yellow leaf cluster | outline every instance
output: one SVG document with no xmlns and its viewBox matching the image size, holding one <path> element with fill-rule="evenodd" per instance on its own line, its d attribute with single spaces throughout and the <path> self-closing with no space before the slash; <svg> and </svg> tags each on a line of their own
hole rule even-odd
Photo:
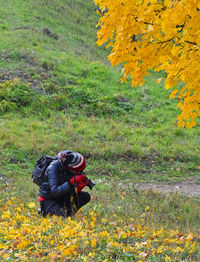
<svg viewBox="0 0 200 262">
<path fill-rule="evenodd" d="M 144 261 L 148 257 L 158 256 L 163 261 L 179 261 L 181 257 L 185 258 L 185 254 L 189 254 L 187 258 L 190 260 L 198 253 L 200 256 L 200 235 L 192 233 L 183 233 L 176 230 L 155 229 L 146 227 L 139 224 L 131 224 L 125 223 L 116 216 L 104 218 L 95 211 L 89 212 L 83 215 L 80 212 L 75 219 L 70 218 L 64 219 L 57 217 L 49 217 L 45 218 L 39 217 L 33 206 L 36 206 L 34 202 L 24 205 L 20 199 L 14 198 L 1 204 L 4 211 L 1 216 L 0 225 L 0 234 L 1 238 L 0 245 L 0 256 L 3 261 L 85 261 L 113 261 L 115 254 L 127 255 L 127 258 L 133 257 L 138 261 Z M 147 206 L 144 211 L 149 212 L 149 206 Z"/>
<path fill-rule="evenodd" d="M 178 107 L 182 111 L 178 118 L 179 126 L 184 127 L 191 128 L 196 125 L 195 119 L 200 116 L 200 58 L 200 2 L 196 0 L 166 0 L 162 1 L 158 0 L 136 0 L 132 1 L 128 0 L 94 0 L 95 4 L 106 11 L 102 13 L 97 26 L 99 27 L 97 44 L 101 45 L 108 42 L 112 49 L 108 57 L 112 65 L 117 65 L 123 62 L 123 76 L 122 81 L 126 81 L 128 75 L 132 76 L 132 86 L 141 85 L 144 83 L 143 77 L 148 74 L 148 69 L 153 69 L 156 71 L 165 70 L 167 73 L 167 78 L 165 84 L 166 89 L 175 89 L 169 97 L 179 99 Z M 182 82 L 186 85 L 177 89 L 178 82 Z"/>
</svg>

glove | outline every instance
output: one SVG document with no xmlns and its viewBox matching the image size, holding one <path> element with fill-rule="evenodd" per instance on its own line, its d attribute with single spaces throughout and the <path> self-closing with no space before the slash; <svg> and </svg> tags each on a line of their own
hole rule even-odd
<svg viewBox="0 0 200 262">
<path fill-rule="evenodd" d="M 85 180 L 86 176 L 87 175 L 77 175 L 73 176 L 70 180 L 71 184 L 74 186 L 75 183 L 79 183 L 78 184 L 83 181 Z"/>
<path fill-rule="evenodd" d="M 81 183 L 78 183 L 77 189 L 78 193 L 81 192 L 84 187 L 87 186 L 90 180 L 88 178 L 88 180 L 80 182 Z"/>
</svg>

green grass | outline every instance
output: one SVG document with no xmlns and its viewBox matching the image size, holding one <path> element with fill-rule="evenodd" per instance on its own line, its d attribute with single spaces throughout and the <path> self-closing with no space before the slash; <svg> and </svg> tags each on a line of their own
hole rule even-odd
<svg viewBox="0 0 200 262">
<path fill-rule="evenodd" d="M 6 94 L 12 93 L 11 99 L 7 94 L 6 99 L 10 102 L 19 103 L 17 114 L 16 107 L 11 108 L 2 115 L 1 131 L 0 135 L 1 139 L 0 145 L 3 149 L 2 160 L 5 159 L 3 155 L 7 154 L 6 160 L 16 154 L 16 159 L 25 157 L 29 161 L 36 160 L 42 153 L 54 155 L 65 147 L 72 148 L 85 154 L 90 164 L 88 168 L 90 172 L 95 173 L 103 169 L 102 174 L 110 173 L 114 177 L 133 177 L 137 182 L 144 181 L 160 181 L 169 180 L 173 181 L 199 177 L 197 168 L 199 164 L 198 127 L 191 130 L 181 129 L 177 127 L 174 101 L 169 101 L 163 88 L 155 86 L 154 82 L 158 76 L 152 74 L 143 88 L 131 88 L 128 83 L 121 86 L 118 80 L 119 74 L 103 65 L 90 63 L 79 63 L 72 60 L 70 70 L 78 73 L 74 78 L 74 84 L 63 86 L 59 83 L 43 82 L 40 90 L 35 89 L 28 106 L 23 107 L 17 99 L 23 95 L 18 93 L 18 88 L 25 88 L 22 84 L 18 83 L 13 87 L 13 81 L 7 83 L 8 89 Z M 153 101 L 151 105 L 141 97 L 148 92 L 149 101 Z M 83 68 L 88 72 L 85 77 L 81 78 Z M 141 111 L 146 102 L 149 109 Z M 110 83 L 110 89 L 105 84 L 105 80 Z M 104 72 L 104 78 L 97 75 Z"/>
<path fill-rule="evenodd" d="M 107 59 L 101 55 L 106 52 L 101 48 L 97 48 L 95 43 L 96 37 L 96 25 L 98 17 L 95 12 L 95 7 L 92 1 L 87 1 L 83 4 L 80 0 L 70 1 L 61 0 L 57 1 L 34 1 L 30 0 L 26 1 L 21 0 L 17 1 L 13 0 L 7 2 L 0 0 L 1 5 L 0 14 L 2 21 L 0 28 L 1 30 L 1 50 L 7 51 L 11 49 L 13 54 L 18 55 L 21 53 L 27 52 L 31 55 L 38 55 L 38 51 L 43 53 L 43 56 L 48 58 L 48 53 L 52 51 L 60 52 L 75 53 L 92 59 L 97 57 L 103 60 Z M 49 28 L 51 31 L 59 36 L 59 40 L 57 41 L 47 36 L 42 33 L 43 28 Z M 12 30 L 18 27 L 22 27 L 27 26 L 35 30 L 25 29 Z"/>
<path fill-rule="evenodd" d="M 0 72 L 0 172 L 1 177 L 0 186 L 4 193 L 9 192 L 28 201 L 36 200 L 38 195 L 38 189 L 32 182 L 30 178 L 34 163 L 42 154 L 55 155 L 60 151 L 67 148 L 81 152 L 86 158 L 87 164 L 86 173 L 98 184 L 92 195 L 93 201 L 85 210 L 96 208 L 96 202 L 105 203 L 98 211 L 103 217 L 115 213 L 125 221 L 130 217 L 137 221 L 143 220 L 146 224 L 155 227 L 178 228 L 187 232 L 199 230 L 199 198 L 182 197 L 176 194 L 165 196 L 151 192 L 142 192 L 126 186 L 127 181 L 135 183 L 168 181 L 172 183 L 176 181 L 193 180 L 199 184 L 200 149 L 199 142 L 199 125 L 190 130 L 177 127 L 176 117 L 180 113 L 176 107 L 177 101 L 168 99 L 169 92 L 164 89 L 165 74 L 150 72 L 143 87 L 132 88 L 129 82 L 121 84 L 120 80 L 121 74 L 120 70 L 111 68 L 106 61 L 107 51 L 95 45 L 97 16 L 92 1 L 42 1 L 36 0 L 18 1 L 14 0 L 4 1 L 0 0 L 0 31 L 1 35 Z M 59 36 L 59 41 L 42 34 L 42 28 L 48 28 Z M 28 26 L 33 29 L 24 29 L 12 30 L 18 26 Z M 146 216 L 142 218 L 146 206 L 150 207 L 149 211 Z M 158 78 L 163 78 L 159 84 L 155 83 Z M 121 196 L 125 196 L 125 201 Z"/>
</svg>

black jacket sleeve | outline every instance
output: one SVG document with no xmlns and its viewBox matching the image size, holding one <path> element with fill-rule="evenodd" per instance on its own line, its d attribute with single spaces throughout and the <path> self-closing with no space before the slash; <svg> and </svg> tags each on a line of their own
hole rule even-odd
<svg viewBox="0 0 200 262">
<path fill-rule="evenodd" d="M 46 172 L 47 172 L 47 174 L 49 182 L 49 191 L 50 196 L 54 198 L 61 197 L 72 191 L 72 187 L 70 183 L 68 182 L 61 183 L 59 176 L 60 169 L 59 168 L 58 161 L 55 161 L 51 163 Z"/>
</svg>

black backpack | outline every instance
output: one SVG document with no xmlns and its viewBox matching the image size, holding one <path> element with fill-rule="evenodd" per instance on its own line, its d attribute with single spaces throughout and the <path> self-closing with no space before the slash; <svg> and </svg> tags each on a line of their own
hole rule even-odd
<svg viewBox="0 0 200 262">
<path fill-rule="evenodd" d="M 32 173 L 32 177 L 33 183 L 34 183 L 39 186 L 44 182 L 44 175 L 47 168 L 50 164 L 52 161 L 57 159 L 57 157 L 51 157 L 44 155 L 38 160 L 37 159 L 37 163 L 34 165 L 34 169 Z"/>
</svg>

